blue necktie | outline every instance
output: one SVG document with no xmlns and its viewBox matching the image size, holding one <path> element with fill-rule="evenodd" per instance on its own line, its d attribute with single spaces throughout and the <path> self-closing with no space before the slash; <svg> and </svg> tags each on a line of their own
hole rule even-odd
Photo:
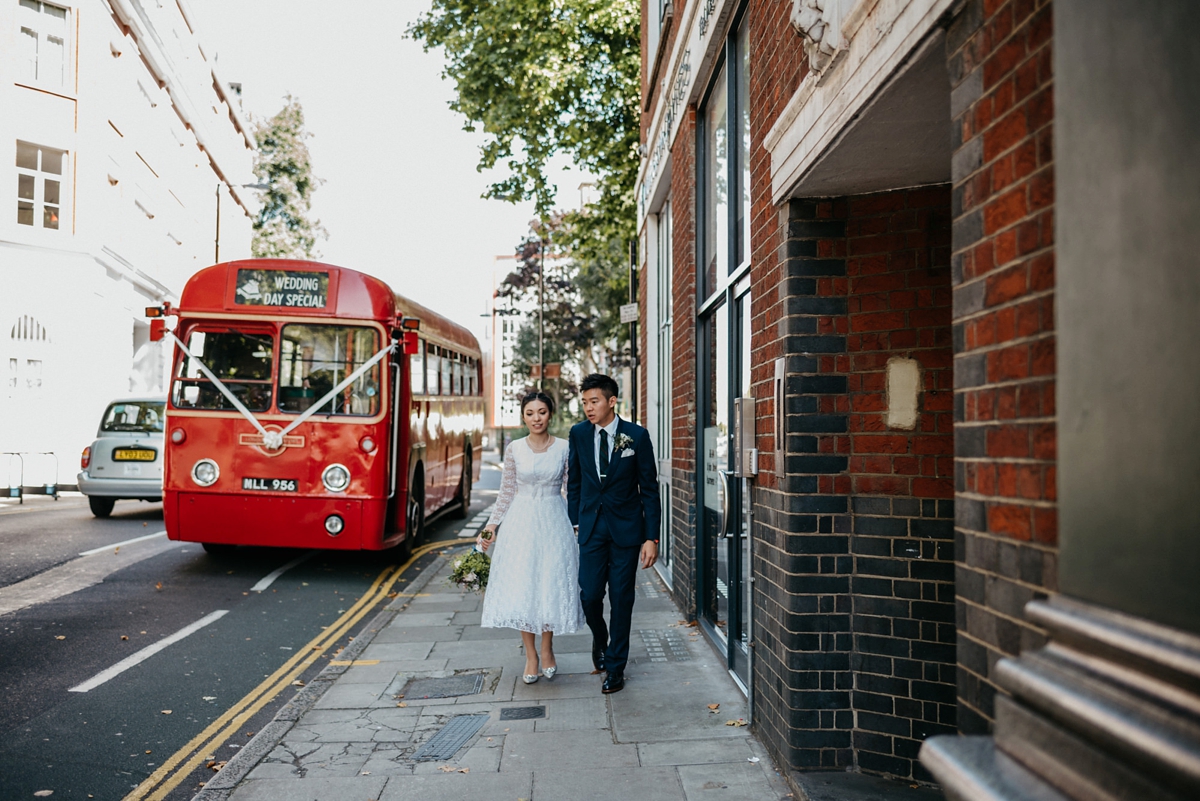
<svg viewBox="0 0 1200 801">
<path fill-rule="evenodd" d="M 599 433 L 600 437 L 600 452 L 599 456 L 600 474 L 601 481 L 605 479 L 610 462 L 610 458 L 608 442 L 608 433 L 605 429 L 601 429 Z"/>
</svg>

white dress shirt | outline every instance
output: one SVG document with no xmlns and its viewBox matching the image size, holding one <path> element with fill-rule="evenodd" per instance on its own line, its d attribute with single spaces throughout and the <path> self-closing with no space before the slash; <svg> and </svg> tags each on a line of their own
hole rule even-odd
<svg viewBox="0 0 1200 801">
<path fill-rule="evenodd" d="M 595 460 L 597 475 L 601 476 L 600 461 L 600 452 L 601 442 L 600 433 L 602 429 L 608 433 L 609 465 L 610 471 L 612 468 L 612 458 L 615 446 L 615 441 L 620 418 L 614 414 L 613 420 L 607 425 L 602 427 L 594 424 L 594 442 Z"/>
</svg>

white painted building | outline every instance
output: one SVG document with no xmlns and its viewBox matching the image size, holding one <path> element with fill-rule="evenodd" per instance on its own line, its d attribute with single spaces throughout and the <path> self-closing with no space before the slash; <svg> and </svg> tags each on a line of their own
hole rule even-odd
<svg viewBox="0 0 1200 801">
<path fill-rule="evenodd" d="M 8 209 L 0 215 L 0 451 L 54 452 L 59 458 L 58 482 L 73 484 L 81 449 L 89 444 L 106 404 L 115 397 L 164 391 L 164 349 L 149 342 L 144 307 L 176 300 L 187 277 L 219 257 L 224 260 L 249 256 L 253 199 L 243 185 L 251 183 L 253 138 L 236 97 L 219 76 L 196 35 L 183 0 L 0 0 L 0 186 L 7 187 Z M 48 459 L 26 459 L 26 485 L 47 480 Z M 0 455 L 0 487 L 5 485 L 8 457 Z"/>
</svg>

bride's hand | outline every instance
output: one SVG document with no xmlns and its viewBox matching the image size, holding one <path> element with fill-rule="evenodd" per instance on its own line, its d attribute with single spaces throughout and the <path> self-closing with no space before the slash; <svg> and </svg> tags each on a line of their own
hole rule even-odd
<svg viewBox="0 0 1200 801">
<path fill-rule="evenodd" d="M 489 549 L 495 538 L 496 526 L 490 525 L 485 527 L 477 538 L 476 543 L 480 551 L 486 552 Z"/>
</svg>

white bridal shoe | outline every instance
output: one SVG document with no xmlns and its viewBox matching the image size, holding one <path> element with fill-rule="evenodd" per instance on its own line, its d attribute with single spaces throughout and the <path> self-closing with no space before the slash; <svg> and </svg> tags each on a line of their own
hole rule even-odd
<svg viewBox="0 0 1200 801">
<path fill-rule="evenodd" d="M 543 670 L 543 675 L 549 680 L 553 679 L 557 672 L 557 665 L 552 667 L 548 667 Z"/>
<path fill-rule="evenodd" d="M 523 682 L 528 685 L 537 682 L 540 677 L 536 674 L 524 674 L 522 677 Z"/>
</svg>

